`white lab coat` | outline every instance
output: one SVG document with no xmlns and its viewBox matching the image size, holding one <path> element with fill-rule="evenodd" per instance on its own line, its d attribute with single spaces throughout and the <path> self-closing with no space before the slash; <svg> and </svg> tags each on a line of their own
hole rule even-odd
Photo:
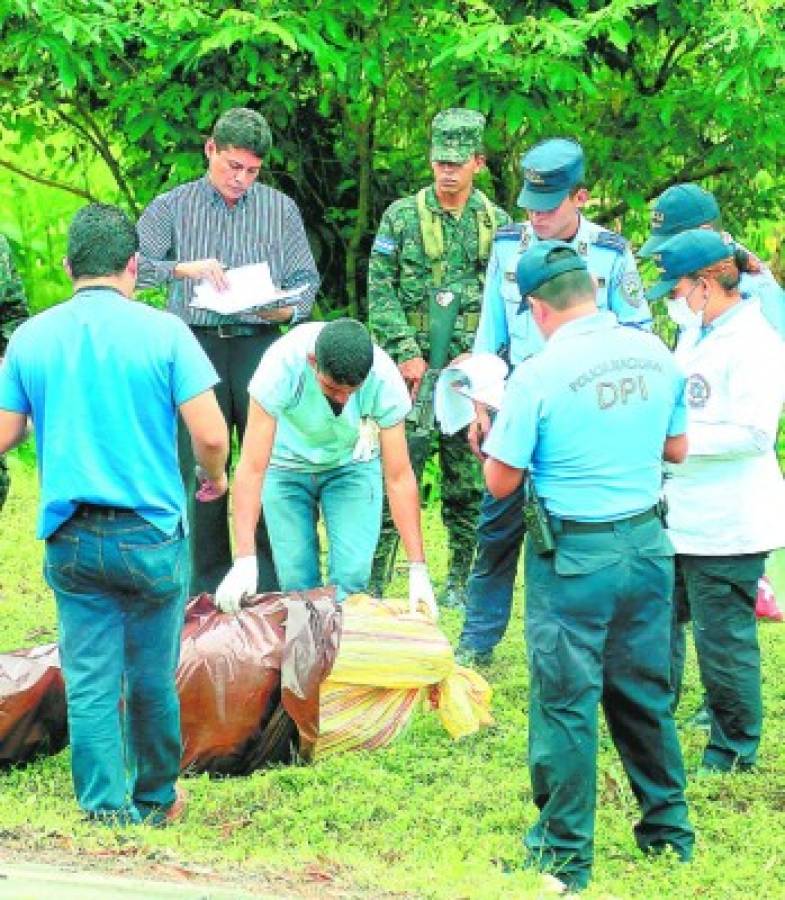
<svg viewBox="0 0 785 900">
<path fill-rule="evenodd" d="M 763 317 L 758 301 L 749 300 L 736 307 L 702 338 L 699 329 L 682 332 L 675 355 L 687 378 L 688 431 L 688 457 L 684 464 L 666 467 L 665 493 L 668 503 L 668 532 L 678 554 L 721 556 L 761 552 L 785 546 L 785 486 L 774 451 L 779 418 L 785 399 L 785 343 Z"/>
</svg>

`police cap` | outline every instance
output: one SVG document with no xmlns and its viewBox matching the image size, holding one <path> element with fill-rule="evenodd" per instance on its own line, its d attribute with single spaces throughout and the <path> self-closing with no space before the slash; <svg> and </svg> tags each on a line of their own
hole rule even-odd
<svg viewBox="0 0 785 900">
<path fill-rule="evenodd" d="M 524 179 L 524 183 L 517 202 L 518 206 L 535 211 L 548 211 L 560 205 L 570 192 L 574 188 L 583 181 L 585 170 L 585 161 L 582 147 L 578 142 L 570 139 L 558 138 L 545 140 L 535 145 L 522 156 L 521 163 Z"/>
</svg>

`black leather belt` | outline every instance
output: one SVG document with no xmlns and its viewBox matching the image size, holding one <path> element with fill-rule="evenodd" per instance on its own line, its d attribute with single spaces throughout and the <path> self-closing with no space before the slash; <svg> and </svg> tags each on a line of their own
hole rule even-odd
<svg viewBox="0 0 785 900">
<path fill-rule="evenodd" d="M 228 338 L 252 336 L 264 333 L 269 333 L 271 328 L 277 328 L 277 326 L 272 324 L 267 325 L 261 324 L 246 324 L 241 323 L 237 324 L 201 325 L 191 325 L 192 330 L 201 333 L 214 334 L 221 338 Z"/>
<path fill-rule="evenodd" d="M 579 521 L 556 518 L 557 526 L 563 533 L 574 533 L 578 532 L 591 533 L 608 532 L 613 531 L 615 526 L 619 524 L 638 525 L 659 517 L 659 510 L 657 506 L 635 515 L 621 519 L 597 522 Z"/>
<path fill-rule="evenodd" d="M 80 503 L 77 507 L 75 514 L 84 517 L 102 517 L 112 519 L 122 516 L 133 516 L 137 515 L 134 509 L 129 508 L 88 503 Z"/>
</svg>

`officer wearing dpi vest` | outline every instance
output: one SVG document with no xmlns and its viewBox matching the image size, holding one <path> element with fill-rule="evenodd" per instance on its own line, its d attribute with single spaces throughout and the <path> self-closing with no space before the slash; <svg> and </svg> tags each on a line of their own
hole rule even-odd
<svg viewBox="0 0 785 900">
<path fill-rule="evenodd" d="M 544 341 L 520 295 L 515 272 L 522 253 L 542 240 L 556 239 L 568 242 L 585 262 L 597 285 L 597 307 L 610 310 L 620 323 L 648 330 L 651 319 L 632 252 L 624 238 L 586 219 L 581 210 L 590 197 L 585 184 L 585 160 L 582 147 L 576 141 L 560 138 L 541 141 L 525 153 L 521 160 L 524 182 L 517 204 L 527 211 L 528 221 L 502 227 L 494 237 L 480 322 L 472 351 L 504 354 L 513 367 L 542 349 Z M 468 584 L 466 615 L 459 645 L 459 657 L 466 665 L 488 665 L 494 648 L 504 635 L 511 612 L 514 581 L 523 538 L 522 496 L 520 492 L 500 502 L 487 493 L 482 498 L 477 535 L 477 552 Z M 470 427 L 469 436 L 475 452 L 490 423 L 484 414 Z"/>
<path fill-rule="evenodd" d="M 673 696 L 670 675 L 671 596 L 674 582 L 673 549 L 664 532 L 659 501 L 664 457 L 678 463 L 686 454 L 685 380 L 662 342 L 643 331 L 621 327 L 613 313 L 597 307 L 594 285 L 581 256 L 565 242 L 541 241 L 522 254 L 517 270 L 518 288 L 534 325 L 548 342 L 540 353 L 521 363 L 510 378 L 498 416 L 484 445 L 486 482 L 491 495 L 504 499 L 532 482 L 541 501 L 539 530 L 530 528 L 525 550 L 525 629 L 530 690 L 528 762 L 538 817 L 525 836 L 526 864 L 555 874 L 572 891 L 586 886 L 592 870 L 598 736 L 597 707 L 602 704 L 609 730 L 641 811 L 634 838 L 642 851 L 656 854 L 669 847 L 684 861 L 691 857 L 693 838 L 684 797 L 685 775 L 672 712 Z"/>
<path fill-rule="evenodd" d="M 450 360 L 471 348 L 479 320 L 485 272 L 495 231 L 511 219 L 472 184 L 485 163 L 482 144 L 484 116 L 469 109 L 447 109 L 433 119 L 431 156 L 434 184 L 393 203 L 383 215 L 370 257 L 368 291 L 369 325 L 375 340 L 396 361 L 416 404 L 406 426 L 412 463 L 419 480 L 434 437 L 432 394 L 436 373 Z M 475 529 L 480 496 L 478 467 L 466 445 L 465 433 L 437 438 L 442 476 L 442 517 L 449 536 L 449 564 L 447 585 L 440 599 L 447 605 L 461 605 L 475 546 Z M 396 546 L 395 530 L 386 507 L 370 588 L 381 595 L 391 574 Z"/>
</svg>

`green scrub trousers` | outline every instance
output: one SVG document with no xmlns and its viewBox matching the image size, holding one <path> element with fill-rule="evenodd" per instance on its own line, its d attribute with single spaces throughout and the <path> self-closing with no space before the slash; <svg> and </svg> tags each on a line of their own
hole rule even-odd
<svg viewBox="0 0 785 900">
<path fill-rule="evenodd" d="M 678 576 L 676 589 L 673 646 L 673 677 L 679 694 L 683 677 L 686 644 L 684 623 L 691 618 L 696 651 L 710 717 L 710 733 L 701 764 L 706 768 L 724 772 L 749 770 L 755 765 L 762 728 L 761 668 L 755 611 L 758 580 L 764 574 L 766 553 L 720 557 L 681 555 L 677 557 Z"/>
</svg>

